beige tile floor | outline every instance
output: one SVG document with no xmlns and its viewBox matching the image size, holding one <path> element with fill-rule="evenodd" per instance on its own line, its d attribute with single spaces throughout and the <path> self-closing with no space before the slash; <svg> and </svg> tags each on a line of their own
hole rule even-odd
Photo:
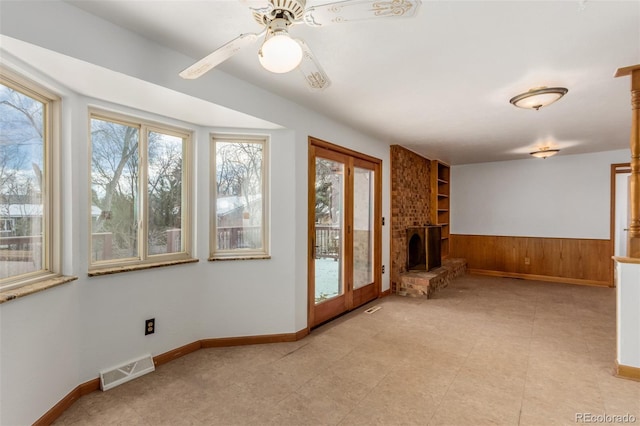
<svg viewBox="0 0 640 426">
<path fill-rule="evenodd" d="M 615 354 L 615 290 L 468 275 L 459 278 L 429 301 L 391 296 L 369 304 L 383 307 L 372 315 L 359 309 L 314 331 L 299 342 L 200 350 L 159 367 L 155 372 L 105 392 L 95 392 L 80 399 L 57 420 L 56 424 L 127 425 L 403 425 L 575 425 L 578 413 L 634 416 L 640 426 L 640 383 L 612 376 Z"/>
</svg>

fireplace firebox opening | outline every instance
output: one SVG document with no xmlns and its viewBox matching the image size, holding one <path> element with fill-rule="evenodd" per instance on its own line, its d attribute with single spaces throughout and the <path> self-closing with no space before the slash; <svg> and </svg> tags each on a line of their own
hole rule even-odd
<svg viewBox="0 0 640 426">
<path fill-rule="evenodd" d="M 407 228 L 407 270 L 430 270 L 441 266 L 441 226 L 432 225 L 428 226 Z"/>
</svg>

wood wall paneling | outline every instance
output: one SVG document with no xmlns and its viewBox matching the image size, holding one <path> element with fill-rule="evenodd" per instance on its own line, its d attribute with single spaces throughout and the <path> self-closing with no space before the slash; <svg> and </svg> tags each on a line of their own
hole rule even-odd
<svg viewBox="0 0 640 426">
<path fill-rule="evenodd" d="M 572 283 L 607 286 L 611 285 L 611 267 L 610 240 L 527 237 L 471 235 L 451 234 L 451 257 L 466 258 L 470 272 L 485 273 L 500 276 L 516 276 L 520 278 L 527 278 L 552 281 L 564 281 Z"/>
</svg>

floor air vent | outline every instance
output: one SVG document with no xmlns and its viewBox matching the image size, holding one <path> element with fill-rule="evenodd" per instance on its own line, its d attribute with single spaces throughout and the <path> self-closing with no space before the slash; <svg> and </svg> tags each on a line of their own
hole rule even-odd
<svg viewBox="0 0 640 426">
<path fill-rule="evenodd" d="M 156 369 L 152 358 L 150 354 L 148 354 L 138 359 L 130 361 L 126 363 L 100 372 L 100 377 L 101 389 L 105 391 L 126 382 L 153 371 Z"/>
<path fill-rule="evenodd" d="M 368 310 L 363 311 L 368 314 L 372 314 L 381 309 L 383 307 L 379 306 L 374 306 L 370 308 L 366 309 Z"/>
</svg>

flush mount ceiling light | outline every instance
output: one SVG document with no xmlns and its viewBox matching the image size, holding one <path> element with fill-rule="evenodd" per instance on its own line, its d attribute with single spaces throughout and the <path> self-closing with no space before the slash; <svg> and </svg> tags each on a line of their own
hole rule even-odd
<svg viewBox="0 0 640 426">
<path fill-rule="evenodd" d="M 510 99 L 510 103 L 519 108 L 532 109 L 538 110 L 543 107 L 550 105 L 558 100 L 568 92 L 568 88 L 558 87 L 554 87 L 550 88 L 546 87 L 539 87 L 531 89 L 527 92 L 517 95 Z"/>
<path fill-rule="evenodd" d="M 533 157 L 545 159 L 552 156 L 556 154 L 561 150 L 557 149 L 551 149 L 548 147 L 543 147 L 538 150 L 530 153 Z"/>
</svg>

